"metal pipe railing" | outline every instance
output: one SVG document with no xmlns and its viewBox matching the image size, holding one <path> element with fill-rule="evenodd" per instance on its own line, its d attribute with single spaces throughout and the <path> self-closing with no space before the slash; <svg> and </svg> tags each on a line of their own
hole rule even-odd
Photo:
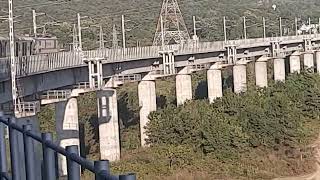
<svg viewBox="0 0 320 180">
<path fill-rule="evenodd" d="M 96 179 L 101 180 L 115 180 L 119 179 L 124 180 L 135 180 L 136 176 L 132 174 L 116 176 L 110 174 L 109 161 L 97 161 L 93 162 L 79 156 L 79 151 L 77 146 L 67 146 L 65 149 L 53 143 L 52 133 L 42 133 L 40 136 L 32 131 L 32 125 L 25 125 L 21 127 L 17 125 L 14 118 L 4 118 L 0 111 L 0 180 L 20 180 L 24 175 L 27 180 L 36 180 L 36 168 L 34 158 L 34 141 L 41 143 L 43 151 L 43 165 L 42 178 L 48 180 L 56 180 L 56 167 L 55 154 L 58 153 L 66 157 L 67 163 L 68 180 L 80 180 L 80 166 L 90 171 L 95 174 Z M 9 141 L 10 149 L 11 169 L 11 173 L 9 174 L 7 169 L 6 144 L 4 134 L 5 129 L 4 126 L 9 127 Z M 25 173 L 20 168 L 20 162 L 18 149 L 20 148 L 18 142 L 18 135 L 20 132 L 23 136 L 23 144 L 25 160 Z"/>
</svg>

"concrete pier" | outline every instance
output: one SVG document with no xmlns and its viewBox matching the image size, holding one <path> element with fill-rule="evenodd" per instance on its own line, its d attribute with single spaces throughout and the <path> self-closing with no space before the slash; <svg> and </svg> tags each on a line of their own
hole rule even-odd
<svg viewBox="0 0 320 180">
<path fill-rule="evenodd" d="M 156 94 L 155 83 L 154 79 L 150 78 L 150 75 L 146 75 L 149 77 L 146 77 L 139 83 L 138 88 L 139 106 L 141 107 L 140 112 L 140 122 L 141 146 L 144 147 L 147 145 L 146 142 L 147 137 L 145 127 L 149 121 L 148 117 L 151 112 L 156 111 Z"/>
<path fill-rule="evenodd" d="M 303 54 L 303 58 L 304 66 L 308 71 L 309 72 L 314 72 L 314 56 L 313 52 L 306 52 Z"/>
<path fill-rule="evenodd" d="M 256 86 L 261 88 L 268 87 L 268 79 L 267 64 L 267 60 L 257 60 L 255 63 L 255 74 L 256 82 Z"/>
<path fill-rule="evenodd" d="M 316 65 L 316 69 L 318 74 L 320 74 L 320 51 L 316 51 L 315 53 Z"/>
<path fill-rule="evenodd" d="M 246 65 L 244 64 L 238 64 L 233 66 L 233 74 L 234 92 L 237 93 L 241 93 L 246 91 L 247 89 L 247 78 Z"/>
<path fill-rule="evenodd" d="M 208 93 L 208 97 L 211 104 L 212 103 L 218 98 L 222 97 L 223 95 L 222 78 L 222 73 L 220 65 L 215 64 L 214 66 L 213 64 L 207 72 Z"/>
<path fill-rule="evenodd" d="M 98 110 L 99 132 L 99 139 L 101 159 L 102 160 L 116 161 L 120 160 L 120 143 L 119 124 L 118 115 L 117 98 L 117 94 L 115 89 L 104 89 L 97 92 Z"/>
<path fill-rule="evenodd" d="M 79 132 L 78 111 L 77 98 L 73 97 L 68 100 L 69 101 L 56 103 L 55 109 L 56 121 L 56 127 L 57 137 L 58 143 L 60 146 L 65 148 L 66 146 L 75 145 L 79 146 Z M 66 159 L 63 155 L 58 155 L 59 173 L 60 176 L 63 176 L 67 175 L 67 166 Z"/>
<path fill-rule="evenodd" d="M 285 60 L 282 58 L 275 58 L 274 61 L 274 80 L 277 81 L 281 81 L 281 82 L 285 81 Z"/>
<path fill-rule="evenodd" d="M 290 69 L 290 73 L 300 73 L 301 69 L 301 65 L 299 64 L 301 64 L 300 59 L 300 53 L 296 52 L 292 54 L 289 59 Z"/>
<path fill-rule="evenodd" d="M 191 100 L 192 98 L 192 79 L 189 71 L 189 67 L 184 67 L 176 76 L 176 89 L 177 105 L 183 105 L 187 100 Z"/>
</svg>

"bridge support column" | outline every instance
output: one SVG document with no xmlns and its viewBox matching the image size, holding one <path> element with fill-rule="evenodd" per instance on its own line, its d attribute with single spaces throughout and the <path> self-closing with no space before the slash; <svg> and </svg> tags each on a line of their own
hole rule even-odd
<svg viewBox="0 0 320 180">
<path fill-rule="evenodd" d="M 217 64 L 212 65 L 208 71 L 207 72 L 208 93 L 208 96 L 210 103 L 214 103 L 214 102 L 217 98 L 221 98 L 223 95 L 222 78 L 222 76 L 221 65 L 216 63 Z"/>
<path fill-rule="evenodd" d="M 275 58 L 274 61 L 274 80 L 276 81 L 280 81 L 284 82 L 285 80 L 285 60 L 282 58 Z"/>
<path fill-rule="evenodd" d="M 115 89 L 104 89 L 106 90 L 97 91 L 98 110 L 99 130 L 99 139 L 101 159 L 102 160 L 116 161 L 120 160 L 120 146 L 119 123 L 118 119 L 117 98 L 117 94 Z"/>
<path fill-rule="evenodd" d="M 300 53 L 296 52 L 294 53 L 290 56 L 289 62 L 290 66 L 290 73 L 300 73 L 301 69 L 300 57 Z"/>
<path fill-rule="evenodd" d="M 305 52 L 303 55 L 304 66 L 308 71 L 309 72 L 314 72 L 314 56 L 312 52 Z"/>
<path fill-rule="evenodd" d="M 317 73 L 320 74 L 320 51 L 316 51 L 315 53 L 316 59 Z"/>
<path fill-rule="evenodd" d="M 163 58 L 163 72 L 165 75 L 168 74 L 174 74 L 175 72 L 175 60 L 174 51 L 168 50 L 170 51 L 161 51 L 160 54 L 162 54 Z"/>
<path fill-rule="evenodd" d="M 246 91 L 247 89 L 247 82 L 246 65 L 244 64 L 238 64 L 233 66 L 233 78 L 234 88 L 234 92 L 238 94 Z"/>
<path fill-rule="evenodd" d="M 177 105 L 183 105 L 187 100 L 191 100 L 192 98 L 192 81 L 191 76 L 189 71 L 189 67 L 184 67 L 176 76 L 176 89 Z"/>
<path fill-rule="evenodd" d="M 72 97 L 68 100 L 69 101 L 56 103 L 55 107 L 56 121 L 56 129 L 58 142 L 60 146 L 65 148 L 66 146 L 77 145 L 79 148 L 79 140 L 78 109 L 77 98 L 73 97 Z M 58 155 L 59 173 L 60 176 L 66 176 L 67 174 L 67 164 L 66 159 L 63 155 Z"/>
<path fill-rule="evenodd" d="M 257 60 L 255 63 L 255 74 L 256 82 L 256 86 L 262 88 L 268 87 L 268 80 L 267 76 L 268 78 L 267 67 L 267 60 Z"/>
<path fill-rule="evenodd" d="M 148 117 L 151 112 L 156 111 L 156 96 L 155 83 L 154 79 L 149 76 L 151 75 L 147 75 L 147 77 L 143 78 L 143 80 L 139 83 L 138 88 L 139 106 L 141 107 L 140 112 L 140 126 L 141 142 L 141 146 L 143 147 L 147 146 L 146 141 L 147 138 L 148 140 L 148 135 L 147 137 L 146 132 L 145 127 L 149 121 Z"/>
</svg>

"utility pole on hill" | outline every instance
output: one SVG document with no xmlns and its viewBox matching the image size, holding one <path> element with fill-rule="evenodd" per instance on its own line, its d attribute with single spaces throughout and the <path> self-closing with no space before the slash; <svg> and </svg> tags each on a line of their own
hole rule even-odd
<svg viewBox="0 0 320 180">
<path fill-rule="evenodd" d="M 104 35 L 102 25 L 100 25 L 100 30 L 99 41 L 100 49 L 104 49 L 105 48 L 104 43 Z"/>
<path fill-rule="evenodd" d="M 318 18 L 318 29 L 317 30 L 319 35 L 320 31 L 320 18 Z"/>
<path fill-rule="evenodd" d="M 37 16 L 44 15 L 46 14 L 44 13 L 36 13 L 36 11 L 34 10 L 32 10 L 33 24 L 33 29 L 34 37 L 37 38 L 37 19 L 36 21 L 37 17 Z"/>
<path fill-rule="evenodd" d="M 78 38 L 79 44 L 78 48 L 81 52 L 82 50 L 82 42 L 81 27 L 81 18 L 80 13 L 77 14 L 78 26 Z"/>
<path fill-rule="evenodd" d="M 73 27 L 73 43 L 72 44 L 73 48 L 72 46 L 73 50 L 73 51 L 77 51 L 78 49 L 78 42 L 77 31 L 76 24 L 74 24 Z"/>
<path fill-rule="evenodd" d="M 126 47 L 126 43 L 125 30 L 126 32 L 125 28 L 125 24 L 124 15 L 122 15 L 122 21 L 121 19 L 122 25 L 122 38 L 123 46 L 124 50 Z"/>
<path fill-rule="evenodd" d="M 113 36 L 112 47 L 113 49 L 117 49 L 119 47 L 118 42 L 118 36 L 117 36 L 118 34 L 115 23 L 113 26 L 113 30 L 112 35 Z"/>
<path fill-rule="evenodd" d="M 309 16 L 308 20 L 309 30 L 309 34 L 312 34 L 311 22 L 311 18 Z"/>
<path fill-rule="evenodd" d="M 246 22 L 246 18 L 244 15 L 243 20 L 243 25 L 244 35 L 244 39 L 247 39 L 247 31 Z"/>
<path fill-rule="evenodd" d="M 295 18 L 295 33 L 297 37 L 298 35 L 298 20 L 296 16 Z"/>
<path fill-rule="evenodd" d="M 193 32 L 194 30 L 193 35 L 194 33 L 193 38 L 194 41 L 198 41 L 199 39 L 199 37 L 197 35 L 197 30 L 201 28 L 197 28 L 196 26 L 197 20 L 196 22 L 196 18 L 197 17 L 193 16 Z"/>
<path fill-rule="evenodd" d="M 264 16 L 263 19 L 263 38 L 266 38 L 266 21 Z"/>
<path fill-rule="evenodd" d="M 160 16 L 161 30 L 161 42 L 162 50 L 164 50 L 165 42 L 165 40 L 164 35 L 165 37 L 164 31 L 164 27 L 163 18 L 164 17 Z"/>
<path fill-rule="evenodd" d="M 279 28 L 280 32 L 279 30 L 280 34 L 280 36 L 281 38 L 283 34 L 282 29 L 282 17 L 279 17 Z"/>
<path fill-rule="evenodd" d="M 224 15 L 223 19 L 223 23 L 224 35 L 224 41 L 227 42 L 227 31 L 226 22 L 226 18 Z"/>
</svg>

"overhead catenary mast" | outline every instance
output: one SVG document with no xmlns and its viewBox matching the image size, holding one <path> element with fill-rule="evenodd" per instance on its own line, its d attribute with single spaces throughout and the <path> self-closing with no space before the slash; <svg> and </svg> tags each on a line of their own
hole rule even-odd
<svg viewBox="0 0 320 180">
<path fill-rule="evenodd" d="M 77 51 L 78 49 L 78 43 L 77 30 L 76 26 L 74 23 L 73 30 L 73 40 L 72 47 L 73 45 L 72 49 L 73 47 L 73 51 Z"/>
<path fill-rule="evenodd" d="M 104 43 L 104 35 L 102 26 L 101 25 L 99 26 L 100 28 L 99 43 L 99 47 L 100 49 L 104 49 L 105 48 Z"/>
<path fill-rule="evenodd" d="M 118 33 L 116 27 L 116 25 L 113 25 L 113 30 L 112 37 L 113 35 L 112 47 L 113 49 L 117 49 L 119 47 L 118 42 L 118 35 L 117 37 Z"/>
<path fill-rule="evenodd" d="M 10 50 L 10 63 L 11 77 L 11 81 L 12 97 L 14 108 L 14 115 L 18 110 L 17 106 L 18 104 L 18 98 L 16 82 L 16 69 L 15 56 L 14 51 L 15 53 L 14 36 L 14 29 L 13 10 L 13 5 L 12 0 L 8 0 L 9 10 L 8 18 L 9 26 L 9 32 Z"/>
</svg>

